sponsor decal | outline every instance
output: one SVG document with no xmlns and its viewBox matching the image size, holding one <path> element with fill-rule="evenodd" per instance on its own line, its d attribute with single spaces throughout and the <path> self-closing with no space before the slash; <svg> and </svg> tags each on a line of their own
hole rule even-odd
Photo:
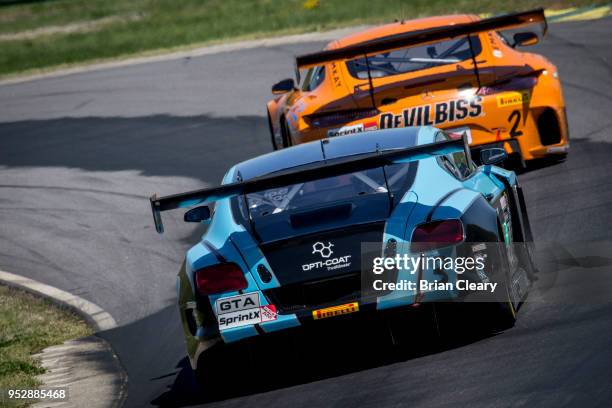
<svg viewBox="0 0 612 408">
<path fill-rule="evenodd" d="M 503 211 L 506 211 L 507 209 L 507 200 L 505 195 L 502 195 L 500 198 L 500 204 Z"/>
<path fill-rule="evenodd" d="M 356 302 L 340 305 L 327 308 L 316 310 L 312 312 L 313 318 L 316 320 L 348 314 L 358 312 L 359 310 L 359 304 Z"/>
<path fill-rule="evenodd" d="M 355 124 L 357 125 L 344 126 L 340 128 L 332 129 L 328 130 L 327 135 L 327 137 L 331 137 L 347 135 L 352 134 L 359 133 L 364 131 L 364 125 L 362 124 Z"/>
<path fill-rule="evenodd" d="M 333 245 L 330 241 L 327 245 L 322 242 L 318 242 L 314 244 L 313 245 L 313 249 L 312 254 L 318 253 L 324 258 L 329 258 L 333 253 L 332 249 Z"/>
<path fill-rule="evenodd" d="M 457 99 L 407 108 L 400 113 L 396 114 L 390 112 L 382 113 L 379 118 L 379 129 L 414 126 L 437 125 L 442 123 L 460 121 L 469 118 L 473 118 L 485 115 L 484 114 L 481 95 L 468 99 Z"/>
<path fill-rule="evenodd" d="M 484 243 L 479 243 L 472 246 L 472 250 L 474 253 L 484 251 L 486 251 L 486 244 Z"/>
<path fill-rule="evenodd" d="M 351 255 L 347 255 L 331 258 L 334 252 L 331 248 L 335 245 L 330 242 L 325 243 L 323 242 L 316 242 L 312 247 L 312 254 L 317 254 L 323 259 L 311 263 L 303 264 L 301 269 L 304 271 L 309 271 L 314 269 L 327 268 L 328 271 L 350 267 L 351 263 Z"/>
<path fill-rule="evenodd" d="M 257 324 L 278 319 L 275 305 L 260 305 L 259 292 L 245 294 L 217 299 L 215 304 L 218 318 L 219 329 L 228 329 L 243 326 Z"/>
<path fill-rule="evenodd" d="M 548 147 L 547 149 L 547 153 L 564 153 L 568 151 L 568 146 L 557 146 L 555 147 Z"/>
<path fill-rule="evenodd" d="M 429 89 L 425 89 L 421 95 L 422 99 L 424 100 L 428 100 L 433 98 L 434 96 L 433 91 L 432 93 Z"/>
<path fill-rule="evenodd" d="M 254 308 L 258 308 L 260 306 L 259 299 L 259 294 L 255 292 L 251 293 L 218 299 L 216 302 L 216 309 L 218 315 Z"/>
<path fill-rule="evenodd" d="M 531 93 L 527 89 L 522 91 L 512 92 L 505 92 L 501 94 L 496 96 L 497 102 L 497 107 L 504 107 L 524 104 L 530 102 Z"/>
<path fill-rule="evenodd" d="M 335 87 L 339 87 L 342 85 L 339 72 L 337 63 L 333 62 L 331 65 L 331 71 L 333 83 Z"/>
<path fill-rule="evenodd" d="M 364 130 L 367 131 L 377 130 L 378 128 L 378 123 L 375 121 L 370 121 L 372 122 L 368 122 L 364 123 Z"/>
</svg>

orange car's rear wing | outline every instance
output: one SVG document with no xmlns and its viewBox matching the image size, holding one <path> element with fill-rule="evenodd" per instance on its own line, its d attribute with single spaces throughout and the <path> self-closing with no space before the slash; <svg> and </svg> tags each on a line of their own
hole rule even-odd
<svg viewBox="0 0 612 408">
<path fill-rule="evenodd" d="M 305 69 L 340 60 L 346 60 L 361 57 L 365 57 L 395 50 L 461 36 L 491 31 L 506 30 L 532 24 L 543 23 L 543 34 L 546 34 L 547 26 L 543 8 L 492 17 L 473 22 L 439 27 L 391 35 L 351 45 L 341 48 L 321 51 L 316 53 L 307 54 L 296 57 L 297 69 Z"/>
</svg>

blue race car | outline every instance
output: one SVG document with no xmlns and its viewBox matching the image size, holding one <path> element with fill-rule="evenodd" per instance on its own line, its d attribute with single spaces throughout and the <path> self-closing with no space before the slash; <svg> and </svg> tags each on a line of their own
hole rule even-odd
<svg viewBox="0 0 612 408">
<path fill-rule="evenodd" d="M 215 375 L 214 354 L 231 344 L 303 326 L 316 326 L 323 319 L 349 320 L 365 314 L 378 315 L 429 302 L 483 301 L 501 328 L 514 325 L 516 309 L 526 295 L 535 270 L 531 231 L 521 188 L 514 173 L 492 165 L 506 158 L 504 149 L 483 149 L 479 168 L 472 161 L 465 136 L 451 135 L 433 127 L 415 127 L 366 132 L 302 144 L 247 160 L 232 167 L 225 176 L 221 186 L 159 198 L 155 194 L 150 199 L 157 232 L 163 233 L 161 211 L 192 207 L 184 214 L 184 221 L 210 223 L 207 231 L 199 242 L 188 250 L 178 276 L 178 303 L 191 365 L 204 380 Z M 455 259 L 472 257 L 476 264 L 472 270 L 459 270 L 458 264 L 425 264 L 424 257 Z M 411 269 L 400 263 L 408 258 L 421 258 L 421 263 Z M 214 215 L 206 204 L 215 202 Z"/>
</svg>

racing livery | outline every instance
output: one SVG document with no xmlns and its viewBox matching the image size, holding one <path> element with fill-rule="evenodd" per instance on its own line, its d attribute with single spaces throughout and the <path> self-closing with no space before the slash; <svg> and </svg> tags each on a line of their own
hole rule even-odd
<svg viewBox="0 0 612 408">
<path fill-rule="evenodd" d="M 461 274 L 472 287 L 499 284 L 496 297 L 485 304 L 494 305 L 494 318 L 508 327 L 514 323 L 516 308 L 526 295 L 534 268 L 532 261 L 531 232 L 523 197 L 515 173 L 492 165 L 506 156 L 504 149 L 494 148 L 481 151 L 484 165 L 477 167 L 472 160 L 466 137 L 456 138 L 434 127 L 425 126 L 381 130 L 314 141 L 263 155 L 235 165 L 224 176 L 221 186 L 164 197 L 151 196 L 150 202 L 157 231 L 163 232 L 162 211 L 193 207 L 184 214 L 184 221 L 210 223 L 200 241 L 188 250 L 177 280 L 178 302 L 190 363 L 199 375 L 206 379 L 215 372 L 214 355 L 230 345 L 336 319 L 349 319 L 400 311 L 424 303 L 454 301 L 475 293 L 459 292 L 442 285 L 457 279 L 457 268 L 421 266 L 415 275 L 399 269 L 385 272 L 386 282 L 395 283 L 426 280 L 437 285 L 429 289 L 371 291 L 372 257 L 435 254 L 451 257 L 472 255 L 482 262 L 481 269 Z M 213 215 L 207 204 L 216 202 Z"/>
<path fill-rule="evenodd" d="M 547 29 L 543 9 L 482 19 L 473 15 L 440 16 L 400 22 L 377 27 L 331 42 L 323 51 L 297 57 L 297 82 L 300 83 L 300 70 L 307 70 L 299 86 L 290 78 L 273 85 L 272 92 L 277 96 L 267 104 L 269 124 L 274 149 L 323 138 L 353 134 L 371 130 L 413 126 L 431 126 L 466 135 L 475 154 L 484 147 L 504 148 L 512 162 L 524 166 L 526 161 L 544 157 L 564 158 L 568 153 L 569 139 L 564 100 L 557 68 L 541 55 L 519 51 L 515 48 L 539 42 L 538 32 L 544 35 Z"/>
</svg>

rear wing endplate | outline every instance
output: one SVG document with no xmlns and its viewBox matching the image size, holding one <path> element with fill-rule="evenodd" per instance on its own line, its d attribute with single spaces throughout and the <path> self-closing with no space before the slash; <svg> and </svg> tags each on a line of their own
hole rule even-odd
<svg viewBox="0 0 612 408">
<path fill-rule="evenodd" d="M 386 151 L 380 151 L 347 157 L 330 163 L 315 163 L 297 168 L 262 176 L 245 181 L 222 185 L 216 188 L 202 189 L 163 197 L 159 197 L 155 194 L 150 197 L 150 202 L 157 233 L 163 233 L 164 229 L 160 212 L 176 209 L 202 205 L 244 194 L 327 178 L 388 165 L 408 162 L 422 159 L 432 156 L 448 154 L 463 150 L 469 158 L 470 152 L 466 136 L 460 138 L 402 149 L 397 149 Z"/>
</svg>

